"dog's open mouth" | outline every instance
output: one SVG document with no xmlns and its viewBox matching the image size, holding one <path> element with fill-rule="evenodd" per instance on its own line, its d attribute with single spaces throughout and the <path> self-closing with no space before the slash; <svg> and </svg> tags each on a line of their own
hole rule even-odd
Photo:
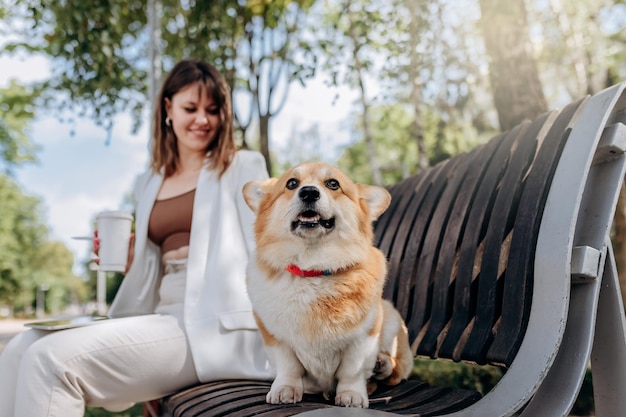
<svg viewBox="0 0 626 417">
<path fill-rule="evenodd" d="M 320 226 L 326 229 L 332 229 L 335 224 L 335 218 L 324 219 L 319 213 L 313 210 L 306 210 L 298 215 L 295 221 L 293 221 L 291 226 L 293 231 L 299 227 L 310 229 Z"/>
</svg>

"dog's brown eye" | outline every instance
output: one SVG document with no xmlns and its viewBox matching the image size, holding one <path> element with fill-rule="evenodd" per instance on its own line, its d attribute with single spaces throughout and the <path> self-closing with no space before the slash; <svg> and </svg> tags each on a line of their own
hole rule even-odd
<svg viewBox="0 0 626 417">
<path fill-rule="evenodd" d="M 327 188 L 331 190 L 335 190 L 339 189 L 340 185 L 338 181 L 335 179 L 330 179 L 324 182 Z"/>
<path fill-rule="evenodd" d="M 292 190 L 296 188 L 299 184 L 299 180 L 295 179 L 296 178 L 292 178 L 287 181 L 286 186 L 287 189 Z"/>
</svg>

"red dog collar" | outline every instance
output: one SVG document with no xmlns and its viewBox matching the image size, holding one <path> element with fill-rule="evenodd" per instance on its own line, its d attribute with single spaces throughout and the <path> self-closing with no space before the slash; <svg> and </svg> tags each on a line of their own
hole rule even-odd
<svg viewBox="0 0 626 417">
<path fill-rule="evenodd" d="M 331 275 L 331 271 L 327 269 L 325 270 L 303 270 L 294 264 L 290 264 L 284 269 L 287 271 L 297 276 L 302 277 L 311 277 L 326 276 Z"/>
</svg>

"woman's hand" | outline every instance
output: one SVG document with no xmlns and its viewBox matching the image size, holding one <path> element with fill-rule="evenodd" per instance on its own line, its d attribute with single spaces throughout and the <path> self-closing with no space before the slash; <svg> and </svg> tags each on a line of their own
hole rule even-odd
<svg viewBox="0 0 626 417">
<path fill-rule="evenodd" d="M 124 273 L 125 274 L 127 273 L 134 258 L 134 246 L 135 234 L 131 232 L 129 242 L 128 258 Z M 96 256 L 93 260 L 95 263 L 99 265 L 99 260 L 98 256 L 100 247 L 100 244 L 98 236 L 98 230 L 94 230 L 93 251 Z"/>
</svg>

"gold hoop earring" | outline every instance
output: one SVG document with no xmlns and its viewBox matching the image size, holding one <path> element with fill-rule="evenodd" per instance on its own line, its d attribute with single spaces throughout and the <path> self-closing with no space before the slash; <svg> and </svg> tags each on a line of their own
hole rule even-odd
<svg viewBox="0 0 626 417">
<path fill-rule="evenodd" d="M 171 127 L 171 119 L 168 117 L 166 117 L 165 122 L 166 126 Z"/>
</svg>

